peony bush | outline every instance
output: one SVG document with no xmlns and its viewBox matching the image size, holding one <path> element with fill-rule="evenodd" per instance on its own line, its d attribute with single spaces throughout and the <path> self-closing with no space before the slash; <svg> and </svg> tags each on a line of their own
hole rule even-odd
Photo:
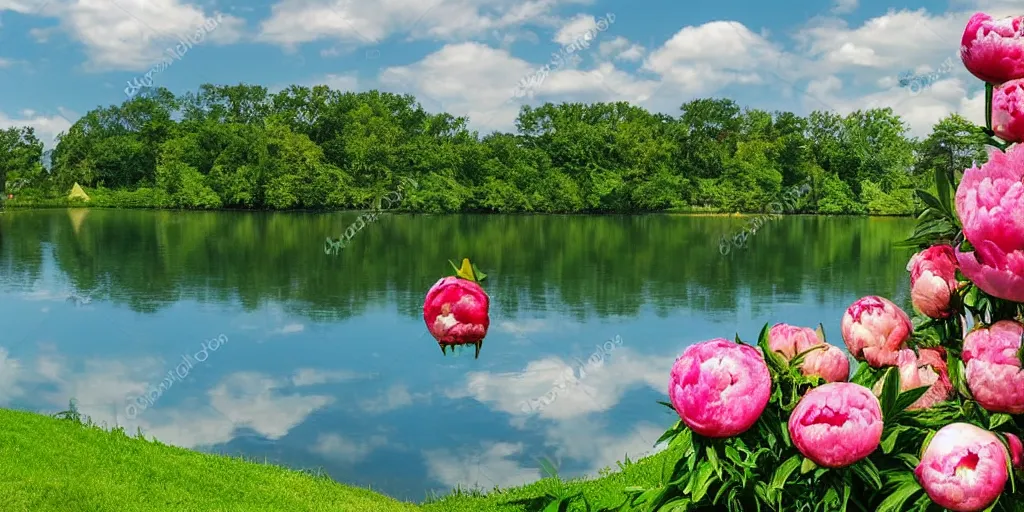
<svg viewBox="0 0 1024 512">
<path fill-rule="evenodd" d="M 994 148 L 988 161 L 959 173 L 936 171 L 936 195 L 917 190 L 924 207 L 913 235 L 901 245 L 919 250 L 907 262 L 913 318 L 891 300 L 877 295 L 854 300 L 838 323 L 845 346 L 856 367 L 852 373 L 846 352 L 826 342 L 823 330 L 784 324 L 764 325 L 755 346 L 719 338 L 689 346 L 671 367 L 667 403 L 680 420 L 657 441 L 668 445 L 660 486 L 626 489 L 626 501 L 609 511 L 881 511 L 1024 511 L 1024 340 L 1024 107 L 1020 98 L 1024 75 L 1024 16 L 997 20 L 979 12 L 967 22 L 960 53 L 967 70 L 986 83 L 986 128 L 980 128 Z M 566 510 L 551 502 L 546 510 Z"/>
</svg>

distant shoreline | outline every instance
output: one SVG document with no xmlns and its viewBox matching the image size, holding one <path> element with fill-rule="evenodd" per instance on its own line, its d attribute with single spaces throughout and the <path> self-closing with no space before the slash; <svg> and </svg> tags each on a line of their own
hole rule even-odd
<svg viewBox="0 0 1024 512">
<path fill-rule="evenodd" d="M 384 211 L 380 214 L 423 215 L 439 216 L 450 215 L 490 215 L 543 216 L 612 216 L 617 215 L 628 216 L 661 215 L 696 217 L 731 217 L 740 218 L 764 215 L 770 212 L 679 211 L 674 209 L 640 212 L 507 212 L 467 211 L 439 213 L 395 210 Z M 371 209 L 251 209 L 231 208 L 183 209 L 149 206 L 125 206 L 78 204 L 71 205 L 49 204 L 22 205 L 16 204 L 6 204 L 3 209 L 20 210 L 86 209 L 127 210 L 145 210 L 175 212 L 277 212 L 308 213 L 362 213 L 376 211 Z M 801 216 L 822 217 L 877 217 L 881 218 L 894 217 L 911 218 L 915 215 L 858 214 L 852 213 L 829 214 L 810 212 L 793 212 L 778 214 L 789 217 Z"/>
</svg>

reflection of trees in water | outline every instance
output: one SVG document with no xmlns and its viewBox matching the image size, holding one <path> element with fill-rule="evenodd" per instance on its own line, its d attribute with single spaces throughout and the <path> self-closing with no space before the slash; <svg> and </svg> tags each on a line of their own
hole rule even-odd
<svg viewBox="0 0 1024 512">
<path fill-rule="evenodd" d="M 13 211 L 0 217 L 5 244 L 0 249 L 0 285 L 9 288 L 12 283 L 33 284 L 41 278 L 44 256 L 51 255 L 82 296 L 128 304 L 136 311 L 156 311 L 181 299 L 214 302 L 238 301 L 249 311 L 271 301 L 281 303 L 288 312 L 322 322 L 343 319 L 392 302 L 409 316 L 420 317 L 424 294 L 437 279 L 451 272 L 447 260 L 471 257 L 488 276 L 493 316 L 515 316 L 520 310 L 558 310 L 581 321 L 596 316 L 636 316 L 645 305 L 664 317 L 683 307 L 713 314 L 733 312 L 740 300 L 749 300 L 755 310 L 773 302 L 806 300 L 805 292 L 821 303 L 868 294 L 905 295 L 907 277 L 904 268 L 909 252 L 893 248 L 893 243 L 910 235 L 913 219 L 789 216 L 764 228 L 746 251 L 722 257 L 715 243 L 723 234 L 735 231 L 746 221 L 744 217 L 656 215 L 636 216 L 438 216 L 385 214 L 362 234 L 359 242 L 337 256 L 324 256 L 323 238 L 357 213 L 326 214 L 91 210 L 77 225 L 63 210 Z"/>
</svg>

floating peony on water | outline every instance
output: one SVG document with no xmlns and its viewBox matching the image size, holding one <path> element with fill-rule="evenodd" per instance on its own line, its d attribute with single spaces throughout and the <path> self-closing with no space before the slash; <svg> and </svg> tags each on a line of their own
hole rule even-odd
<svg viewBox="0 0 1024 512">
<path fill-rule="evenodd" d="M 475 346 L 475 358 L 479 357 L 480 350 L 489 325 L 489 297 L 479 284 L 486 276 L 466 258 L 462 262 L 461 268 L 450 262 L 455 270 L 455 275 L 442 278 L 431 287 L 426 296 L 423 308 L 424 320 L 429 332 L 437 341 L 445 356 L 450 347 L 454 355 L 456 347 Z"/>
</svg>

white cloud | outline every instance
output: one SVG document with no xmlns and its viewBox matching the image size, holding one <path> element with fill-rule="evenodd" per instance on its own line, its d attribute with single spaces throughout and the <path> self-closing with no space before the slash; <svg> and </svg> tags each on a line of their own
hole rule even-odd
<svg viewBox="0 0 1024 512">
<path fill-rule="evenodd" d="M 469 42 L 453 45 L 447 45 L 414 65 L 388 68 L 381 72 L 379 79 L 385 85 L 406 90 L 414 90 L 418 99 L 430 110 L 437 111 L 443 110 L 458 115 L 469 115 L 476 126 L 482 129 L 497 129 L 510 126 L 518 112 L 519 106 L 512 99 L 513 88 L 521 77 L 533 71 L 529 63 L 511 56 L 507 51 L 495 49 L 479 43 Z"/>
<path fill-rule="evenodd" d="M 859 4 L 859 0 L 835 0 L 835 4 L 833 8 L 832 12 L 836 14 L 848 14 L 856 10 Z"/>
<path fill-rule="evenodd" d="M 552 328 L 549 321 L 544 319 L 525 319 L 516 321 L 502 321 L 497 324 L 497 330 L 512 333 L 518 336 L 522 336 L 531 333 L 543 332 Z"/>
<path fill-rule="evenodd" d="M 361 374 L 350 371 L 327 371 L 308 368 L 303 368 L 296 371 L 291 380 L 293 386 L 301 387 L 357 380 L 373 377 L 367 374 Z"/>
<path fill-rule="evenodd" d="M 207 393 L 210 399 L 210 405 L 221 413 L 235 424 L 247 426 L 270 439 L 282 438 L 293 427 L 301 423 L 311 412 L 334 402 L 334 398 L 327 395 L 318 395 L 284 394 L 279 391 L 285 384 L 258 373 L 242 372 L 230 375 L 212 390 Z"/>
<path fill-rule="evenodd" d="M 237 429 L 246 427 L 269 439 L 279 439 L 304 420 L 314 411 L 333 402 L 334 398 L 329 396 L 282 392 L 293 383 L 288 379 L 278 380 L 258 373 L 242 372 L 227 375 L 203 397 L 185 399 L 184 403 L 174 406 L 161 405 L 159 396 L 151 408 L 144 409 L 134 418 L 127 418 L 126 407 L 130 398 L 144 395 L 150 387 L 158 384 L 177 361 L 169 362 L 156 358 L 141 358 L 128 361 L 90 359 L 80 362 L 58 354 L 52 345 L 45 345 L 33 364 L 7 360 L 5 351 L 0 348 L 0 402 L 21 392 L 22 387 L 30 383 L 36 391 L 35 400 L 57 410 L 66 409 L 69 397 L 74 398 L 79 411 L 99 424 L 123 426 L 129 433 L 141 429 L 145 435 L 154 437 L 169 444 L 189 448 L 225 443 L 234 439 Z M 173 384 L 163 393 L 174 393 L 178 391 Z M 198 372 L 204 370 L 198 366 L 191 371 Z M 4 369 L 18 369 L 8 374 Z M 308 371 L 305 378 L 310 380 Z"/>
<path fill-rule="evenodd" d="M 42 9 L 41 15 L 58 18 L 61 30 L 84 45 L 89 59 L 85 64 L 85 70 L 92 71 L 131 70 L 142 71 L 150 68 L 167 56 L 166 50 L 177 45 L 182 37 L 194 36 L 205 26 L 214 28 L 202 32 L 202 40 L 196 45 L 211 44 L 230 44 L 240 40 L 244 20 L 226 14 L 217 22 L 218 13 L 204 11 L 201 7 L 178 0 L 119 0 L 117 7 L 101 0 L 74 0 L 70 2 L 54 1 Z M 33 32 L 38 42 L 46 42 L 52 33 L 47 30 Z"/>
<path fill-rule="evenodd" d="M 552 40 L 557 43 L 564 46 L 571 44 L 584 36 L 588 32 L 596 32 L 598 27 L 596 18 L 594 16 L 585 14 L 579 14 L 564 24 L 555 34 Z"/>
<path fill-rule="evenodd" d="M 320 434 L 311 451 L 330 459 L 350 464 L 354 464 L 363 460 L 377 448 L 387 446 L 387 439 L 382 436 L 374 436 L 357 442 L 348 440 L 337 434 Z"/>
<path fill-rule="evenodd" d="M 459 486 L 486 489 L 516 486 L 536 481 L 543 476 L 540 461 L 547 460 L 555 465 L 560 476 L 567 478 L 583 475 L 595 476 L 603 467 L 618 471 L 617 463 L 627 456 L 632 460 L 661 451 L 665 446 L 653 447 L 653 443 L 664 432 L 665 427 L 646 423 L 638 425 L 625 437 L 609 436 L 603 427 L 588 420 L 558 422 L 545 431 L 544 447 L 537 449 L 522 444 L 497 441 L 482 441 L 479 446 L 457 450 L 424 450 L 429 475 L 440 482 L 448 489 Z M 562 466 L 569 459 L 583 465 L 583 469 L 569 472 Z"/>
<path fill-rule="evenodd" d="M 530 362 L 522 372 L 510 373 L 469 372 L 465 383 L 445 393 L 450 398 L 470 397 L 493 408 L 515 416 L 524 416 L 530 414 L 523 404 L 547 396 L 551 402 L 534 413 L 543 418 L 567 419 L 608 410 L 615 406 L 626 392 L 636 386 L 646 386 L 662 392 L 674 358 L 639 355 L 627 348 L 617 346 L 604 361 L 592 366 L 586 361 L 565 361 L 559 358 L 549 357 Z M 570 374 L 578 376 L 577 384 L 571 383 L 563 387 L 559 385 Z"/>
<path fill-rule="evenodd" d="M 66 300 L 70 297 L 70 292 L 65 291 L 59 292 L 42 288 L 20 294 L 20 299 L 28 301 L 43 301 L 62 302 Z"/>
<path fill-rule="evenodd" d="M 886 71 L 920 63 L 930 63 L 936 67 L 947 57 L 957 53 L 966 17 L 961 13 L 948 13 L 944 15 L 933 15 L 924 9 L 893 11 L 867 20 L 860 27 L 850 28 L 844 21 L 836 19 L 818 20 L 798 32 L 795 37 L 807 57 L 813 59 L 818 73 L 830 73 L 841 71 L 860 73 L 873 69 Z"/>
<path fill-rule="evenodd" d="M 0 0 L 0 11 L 9 10 L 22 14 L 31 14 L 37 12 L 47 4 L 47 0 Z"/>
<path fill-rule="evenodd" d="M 514 89 L 522 78 L 535 72 L 536 67 L 501 50 L 477 43 L 469 42 L 453 45 L 447 45 L 413 65 L 385 69 L 380 76 L 381 83 L 405 91 L 411 91 L 429 111 L 448 111 L 454 115 L 469 116 L 472 128 L 483 131 L 511 129 L 521 104 L 513 95 Z M 564 69 L 551 72 L 534 90 L 540 100 L 554 101 L 631 101 L 635 103 L 645 101 L 659 86 L 656 81 L 636 78 L 608 63 L 589 70 Z"/>
<path fill-rule="evenodd" d="M 0 68 L 5 68 L 9 67 L 13 65 L 13 61 L 8 59 L 2 58 L 0 58 Z"/>
<path fill-rule="evenodd" d="M 642 59 L 645 54 L 646 50 L 643 46 L 633 43 L 620 35 L 610 41 L 604 41 L 599 44 L 598 52 L 601 57 L 606 58 L 611 58 L 616 60 L 631 61 L 638 61 Z"/>
<path fill-rule="evenodd" d="M 539 468 L 523 467 L 513 458 L 518 458 L 523 454 L 524 446 L 520 443 L 492 442 L 494 443 L 482 443 L 481 449 L 458 453 L 448 450 L 426 450 L 424 454 L 429 475 L 439 481 L 448 489 L 461 486 L 488 490 L 498 486 L 504 488 L 522 485 L 535 481 L 542 477 Z"/>
<path fill-rule="evenodd" d="M 332 39 L 356 46 L 374 45 L 393 34 L 403 34 L 411 40 L 430 39 L 453 41 L 479 36 L 497 30 L 518 27 L 527 23 L 549 25 L 557 22 L 551 11 L 561 3 L 573 3 L 565 0 L 529 0 L 524 2 L 509 0 L 490 0 L 486 2 L 475 0 L 383 0 L 376 2 L 361 2 L 354 0 L 282 0 L 272 6 L 271 16 L 262 23 L 259 40 L 278 44 L 293 50 L 296 45 L 322 39 Z"/>
<path fill-rule="evenodd" d="M 741 23 L 730 21 L 715 21 L 696 27 L 684 27 L 660 48 L 652 52 L 646 59 L 643 65 L 644 69 L 660 74 L 662 80 L 672 83 L 689 96 L 705 95 L 732 84 L 756 85 L 768 82 L 769 78 L 765 71 L 764 62 L 777 62 L 781 52 L 775 45 L 763 36 L 752 32 Z"/>
<path fill-rule="evenodd" d="M 360 408 L 365 412 L 372 414 L 379 414 L 387 412 L 411 405 L 415 402 L 429 399 L 429 394 L 415 394 L 411 393 L 406 385 L 398 383 L 392 385 L 379 396 L 374 398 L 365 400 L 360 403 Z"/>
<path fill-rule="evenodd" d="M 958 113 L 977 123 L 983 123 L 983 102 L 981 83 L 964 70 L 957 52 L 964 24 L 974 11 L 973 6 L 961 5 L 964 10 L 934 15 L 925 10 L 894 10 L 867 20 L 862 25 L 851 27 L 836 18 L 814 20 L 795 35 L 802 55 L 796 58 L 794 79 L 810 79 L 802 99 L 804 109 L 833 109 L 843 114 L 858 110 L 890 107 L 908 123 L 911 135 L 922 137 L 928 134 L 934 124 L 951 113 Z M 953 69 L 916 95 L 898 85 L 898 76 L 906 70 L 919 75 L 936 71 L 948 61 Z"/>
<path fill-rule="evenodd" d="M 18 384 L 22 373 L 21 363 L 17 360 L 10 358 L 8 351 L 4 348 L 0 346 L 0 405 L 6 406 L 14 399 L 21 396 L 25 393 Z"/>
<path fill-rule="evenodd" d="M 594 475 L 606 467 L 618 471 L 617 462 L 623 461 L 627 456 L 633 461 L 648 455 L 660 452 L 667 447 L 663 444 L 655 447 L 654 442 L 677 420 L 667 416 L 666 424 L 654 424 L 645 422 L 634 425 L 629 434 L 621 437 L 609 435 L 605 426 L 583 418 L 558 422 L 548 429 L 545 436 L 550 453 L 545 456 L 549 459 L 572 459 L 586 461 L 587 467 L 579 474 Z"/>
<path fill-rule="evenodd" d="M 276 331 L 277 334 L 283 334 L 283 335 L 303 332 L 305 328 L 303 324 L 297 323 L 289 323 Z"/>
<path fill-rule="evenodd" d="M 12 127 L 33 127 L 36 135 L 48 149 L 52 149 L 55 145 L 56 138 L 59 133 L 68 131 L 72 124 L 68 117 L 76 120 L 78 116 L 69 111 L 61 109 L 59 114 L 51 116 L 44 115 L 30 110 L 22 111 L 19 117 L 9 118 L 0 111 L 0 130 Z"/>
<path fill-rule="evenodd" d="M 357 75 L 353 74 L 330 74 L 326 75 L 321 79 L 310 83 L 310 85 L 326 85 L 335 90 L 344 91 L 355 91 L 359 90 L 359 81 Z"/>
</svg>

